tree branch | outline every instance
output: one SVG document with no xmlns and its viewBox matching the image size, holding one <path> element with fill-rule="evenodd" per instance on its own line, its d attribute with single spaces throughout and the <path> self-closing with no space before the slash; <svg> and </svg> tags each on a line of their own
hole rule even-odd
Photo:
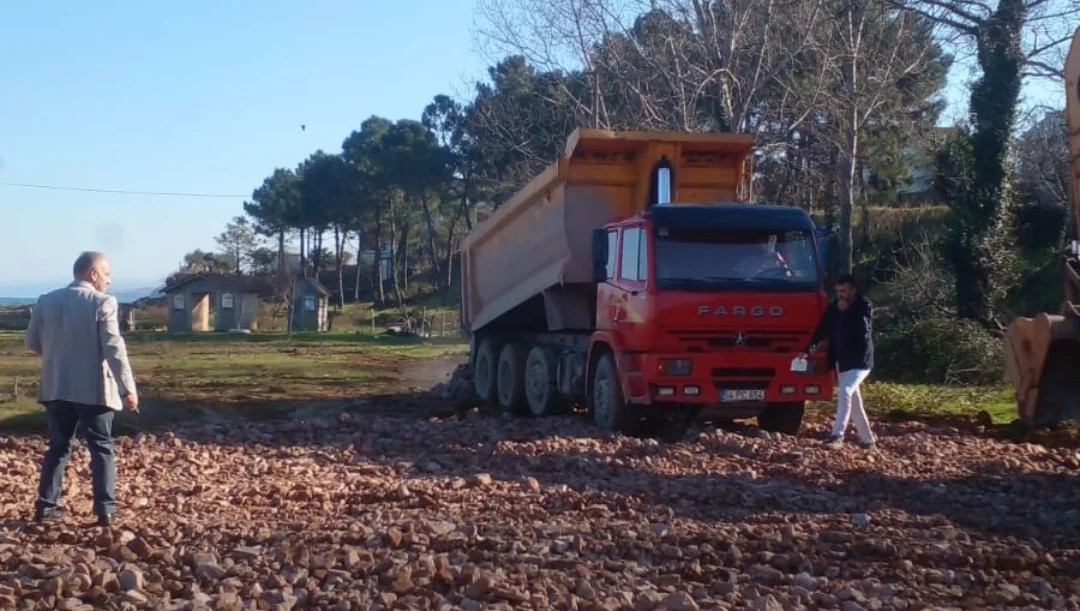
<svg viewBox="0 0 1080 611">
<path fill-rule="evenodd" d="M 983 20 L 966 12 L 958 13 L 949 9 L 946 3 L 935 0 L 916 0 L 942 9 L 970 22 L 966 23 L 911 5 L 907 0 L 887 0 L 896 9 L 911 11 L 936 23 L 948 26 L 959 32 L 971 37 L 977 37 L 978 29 Z"/>
</svg>

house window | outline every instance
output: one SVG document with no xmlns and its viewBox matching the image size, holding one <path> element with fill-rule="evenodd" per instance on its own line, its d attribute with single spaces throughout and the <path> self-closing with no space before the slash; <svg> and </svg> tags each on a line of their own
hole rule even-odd
<svg viewBox="0 0 1080 611">
<path fill-rule="evenodd" d="M 234 305 L 234 301 L 233 294 L 229 293 L 224 293 L 221 298 L 222 308 L 225 309 L 233 309 Z"/>
<path fill-rule="evenodd" d="M 181 311 L 185 309 L 185 299 L 183 294 L 177 294 L 173 296 L 173 310 L 177 311 Z"/>
<path fill-rule="evenodd" d="M 306 311 L 316 311 L 316 298 L 313 296 L 305 296 L 304 302 Z"/>
</svg>

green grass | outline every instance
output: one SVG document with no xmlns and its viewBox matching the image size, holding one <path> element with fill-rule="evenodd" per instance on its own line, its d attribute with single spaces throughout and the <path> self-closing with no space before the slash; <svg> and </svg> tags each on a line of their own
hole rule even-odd
<svg viewBox="0 0 1080 611">
<path fill-rule="evenodd" d="M 894 384 L 878 382 L 866 385 L 863 389 L 864 400 L 869 410 L 878 414 L 920 418 L 973 419 L 981 412 L 986 411 L 994 424 L 1003 425 L 1011 422 L 1018 416 L 1012 389 L 992 387 L 958 387 L 933 385 Z"/>
<path fill-rule="evenodd" d="M 364 334 L 381 334 L 387 326 L 394 324 L 402 315 L 402 311 L 395 306 L 376 310 L 370 302 L 359 303 L 348 303 L 340 310 L 331 304 L 332 330 L 338 332 L 358 332 Z M 437 295 L 419 300 L 413 304 L 409 304 L 405 307 L 412 316 L 425 319 L 427 329 L 435 336 L 452 336 L 458 333 L 459 308 L 455 300 L 447 296 L 445 305 L 441 296 Z M 371 321 L 374 311 L 374 327 Z"/>
<path fill-rule="evenodd" d="M 416 339 L 348 332 L 294 334 L 290 340 L 284 332 L 266 332 L 249 334 L 195 333 L 178 335 L 142 331 L 125 335 L 139 387 L 141 414 L 120 414 L 115 425 L 118 432 L 166 427 L 186 420 L 237 416 L 255 420 L 282 416 L 302 407 L 323 406 L 336 410 L 369 397 L 406 391 L 400 368 L 411 362 L 465 353 L 466 345 L 456 338 Z M 34 401 L 40 366 L 39 359 L 25 350 L 23 332 L 0 332 L 0 432 L 22 430 L 44 430 L 42 407 Z M 18 395 L 14 396 L 15 378 L 19 379 Z"/>
<path fill-rule="evenodd" d="M 153 429 L 195 419 L 238 417 L 254 420 L 279 417 L 305 407 L 307 412 L 327 405 L 337 409 L 372 397 L 408 391 L 408 380 L 403 379 L 401 368 L 409 363 L 465 353 L 466 345 L 458 338 L 415 339 L 355 332 L 337 331 L 328 334 L 296 333 L 291 340 L 282 332 L 262 332 L 250 334 L 198 333 L 175 335 L 149 331 L 125 335 L 140 388 L 142 414 L 121 414 L 116 422 L 118 431 Z M 1011 390 L 1002 388 L 894 384 L 877 382 L 865 385 L 863 392 L 868 409 L 877 416 L 974 420 L 985 410 L 995 424 L 1007 424 L 1017 417 Z M 0 332 L 0 433 L 13 430 L 44 430 L 41 408 L 34 400 L 40 360 L 24 350 L 22 332 Z M 19 395 L 13 396 L 15 376 L 19 377 Z M 815 408 L 832 409 L 832 403 L 820 403 Z"/>
</svg>

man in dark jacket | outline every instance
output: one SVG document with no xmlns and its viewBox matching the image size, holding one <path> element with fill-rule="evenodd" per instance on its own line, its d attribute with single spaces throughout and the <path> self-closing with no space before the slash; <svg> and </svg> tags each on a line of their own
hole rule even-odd
<svg viewBox="0 0 1080 611">
<path fill-rule="evenodd" d="M 872 336 L 873 305 L 858 292 L 853 275 L 845 274 L 838 279 L 836 287 L 836 300 L 828 306 L 810 341 L 809 352 L 815 352 L 823 340 L 827 340 L 827 350 L 828 364 L 837 370 L 839 384 L 836 415 L 832 432 L 826 442 L 827 446 L 835 449 L 842 445 L 849 420 L 853 419 L 861 447 L 871 448 L 876 444 L 863 403 L 859 387 L 873 369 L 874 351 Z"/>
</svg>

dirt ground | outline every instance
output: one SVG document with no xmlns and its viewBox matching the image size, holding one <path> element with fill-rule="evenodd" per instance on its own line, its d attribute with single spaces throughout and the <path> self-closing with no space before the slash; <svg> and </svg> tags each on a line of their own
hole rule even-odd
<svg viewBox="0 0 1080 611">
<path fill-rule="evenodd" d="M 856 609 L 1025 608 L 1080 609 L 1080 454 L 1070 445 L 1012 443 L 945 424 L 877 422 L 880 446 L 869 452 L 853 446 L 830 452 L 821 445 L 829 414 L 814 412 L 798 437 L 697 426 L 678 443 L 605 434 L 576 416 L 538 420 L 505 418 L 469 409 L 447 418 L 370 410 L 359 403 L 331 418 L 184 425 L 167 434 L 121 437 L 117 451 L 121 520 L 110 529 L 91 527 L 88 454 L 78 445 L 69 464 L 64 500 L 72 515 L 59 525 L 28 524 L 44 440 L 41 436 L 0 437 L 0 608 L 330 609 Z M 406 385 L 423 388 L 444 382 L 460 357 L 449 357 L 400 370 Z"/>
<path fill-rule="evenodd" d="M 421 390 L 427 390 L 444 383 L 449 383 L 456 369 L 468 359 L 466 354 L 444 356 L 436 358 L 411 361 L 404 364 L 400 367 L 400 372 L 403 379 L 407 381 L 409 387 Z"/>
</svg>

